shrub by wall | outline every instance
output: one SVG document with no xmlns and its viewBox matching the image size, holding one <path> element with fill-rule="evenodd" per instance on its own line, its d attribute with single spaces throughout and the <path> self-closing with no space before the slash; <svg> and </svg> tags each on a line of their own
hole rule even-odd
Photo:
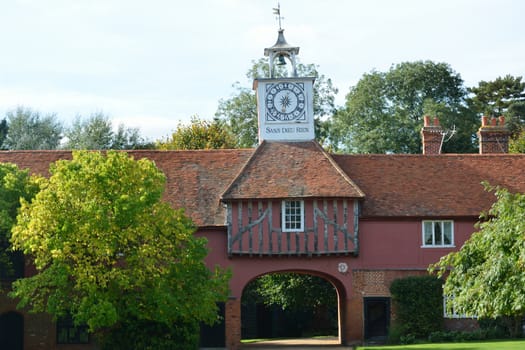
<svg viewBox="0 0 525 350">
<path fill-rule="evenodd" d="M 396 337 L 405 338 L 408 336 L 418 338 L 427 338 L 432 332 L 441 331 L 443 328 L 443 306 L 442 287 L 443 281 L 433 276 L 413 276 L 394 280 L 391 285 L 390 290 L 396 315 L 392 331 L 396 333 Z"/>
<path fill-rule="evenodd" d="M 100 345 L 103 350 L 126 350 L 130 349 L 153 350 L 185 350 L 198 349 L 199 339 L 199 326 L 198 322 L 181 322 L 168 326 L 161 323 L 138 320 L 127 320 L 119 325 L 121 326 L 111 330 L 100 339 Z"/>
</svg>

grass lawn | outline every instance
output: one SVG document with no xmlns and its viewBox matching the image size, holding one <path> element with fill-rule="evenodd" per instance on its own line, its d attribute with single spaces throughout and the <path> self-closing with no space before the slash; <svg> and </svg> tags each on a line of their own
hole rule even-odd
<svg viewBox="0 0 525 350">
<path fill-rule="evenodd" d="M 447 350 L 451 349 L 462 350 L 521 350 L 525 349 L 525 340 L 516 340 L 512 341 L 498 341 L 476 342 L 450 343 L 423 344 L 394 346 L 374 346 L 358 347 L 357 350 L 405 350 L 403 349 L 412 350 Z"/>
</svg>

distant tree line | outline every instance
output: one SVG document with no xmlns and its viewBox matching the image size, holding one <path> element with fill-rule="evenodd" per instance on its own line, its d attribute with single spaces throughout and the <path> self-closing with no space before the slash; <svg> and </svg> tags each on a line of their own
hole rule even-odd
<svg viewBox="0 0 525 350">
<path fill-rule="evenodd" d="M 436 116 L 449 134 L 443 148 L 446 153 L 468 153 L 477 152 L 476 132 L 480 126 L 481 115 L 492 117 L 505 116 L 512 135 L 511 151 L 524 153 L 525 99 L 525 84 L 520 77 L 506 75 L 491 81 L 482 81 L 475 87 L 466 87 L 459 73 L 455 72 L 449 64 L 429 61 L 415 61 L 392 65 L 386 73 L 375 70 L 364 74 L 355 86 L 350 87 L 344 106 L 334 106 L 334 98 L 337 91 L 330 79 L 319 73 L 317 65 L 299 65 L 299 75 L 316 77 L 314 88 L 314 112 L 317 140 L 330 151 L 352 153 L 421 153 L 421 141 L 420 132 L 424 115 Z M 254 147 L 258 142 L 255 92 L 237 82 L 234 86 L 235 92 L 230 98 L 220 100 L 216 115 L 237 138 L 237 147 Z M 256 77 L 269 77 L 265 60 L 254 61 L 247 75 L 249 81 Z M 282 67 L 278 74 L 283 76 L 287 73 Z"/>
<path fill-rule="evenodd" d="M 335 106 L 335 96 L 338 91 L 330 79 L 319 72 L 319 67 L 314 64 L 297 64 L 298 75 L 315 77 L 314 92 L 314 113 L 316 138 L 326 148 L 334 152 L 359 153 L 421 153 L 421 130 L 424 114 L 438 117 L 444 129 L 448 134 L 442 151 L 449 153 L 477 153 L 476 133 L 480 125 L 480 118 L 484 115 L 491 117 L 505 116 L 511 135 L 511 152 L 525 153 L 525 83 L 520 76 L 504 75 L 492 81 L 482 81 L 473 87 L 467 87 L 460 75 L 446 63 L 438 63 L 428 60 L 394 64 L 385 72 L 374 70 L 363 75 L 356 85 L 350 87 L 343 106 Z M 250 86 L 254 78 L 268 78 L 269 70 L 266 58 L 253 61 L 246 75 L 248 82 L 245 86 L 238 82 L 233 84 L 234 92 L 230 97 L 218 100 L 218 108 L 213 120 L 193 116 L 189 124 L 180 123 L 170 136 L 151 142 L 142 137 L 139 130 L 121 125 L 115 130 L 109 117 L 101 113 L 95 113 L 86 118 L 77 117 L 71 126 L 66 128 L 57 118 L 56 114 L 41 114 L 28 108 L 21 107 L 9 112 L 0 121 L 0 149 L 140 149 L 144 148 L 175 149 L 249 148 L 258 145 L 258 130 L 256 100 L 255 93 Z M 277 66 L 276 76 L 284 77 L 289 73 L 284 66 Z"/>
<path fill-rule="evenodd" d="M 140 135 L 139 129 L 126 127 L 121 123 L 115 130 L 109 117 L 100 112 L 92 114 L 85 119 L 78 115 L 70 127 L 65 127 L 55 113 L 43 114 L 26 107 L 20 106 L 15 109 L 6 113 L 6 117 L 0 121 L 0 149 L 7 150 L 44 150 L 65 149 L 78 150 L 82 149 L 91 150 L 105 150 L 112 149 L 116 150 L 133 149 L 154 148 L 154 144 L 148 141 Z"/>
</svg>

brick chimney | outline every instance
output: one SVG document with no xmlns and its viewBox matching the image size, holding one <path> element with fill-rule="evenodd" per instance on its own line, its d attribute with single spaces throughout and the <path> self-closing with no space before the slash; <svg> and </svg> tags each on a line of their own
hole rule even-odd
<svg viewBox="0 0 525 350">
<path fill-rule="evenodd" d="M 482 124 L 477 133 L 479 141 L 479 154 L 508 153 L 508 150 L 510 133 L 505 123 L 505 119 L 502 115 L 498 118 L 491 118 L 489 123 L 489 118 L 483 115 L 482 120 Z"/>
<path fill-rule="evenodd" d="M 434 118 L 432 126 L 430 120 L 430 116 L 424 116 L 424 125 L 421 130 L 422 144 L 422 153 L 428 155 L 437 154 L 441 154 L 441 149 L 443 137 L 443 130 L 439 123 L 439 121 L 437 117 Z"/>
</svg>

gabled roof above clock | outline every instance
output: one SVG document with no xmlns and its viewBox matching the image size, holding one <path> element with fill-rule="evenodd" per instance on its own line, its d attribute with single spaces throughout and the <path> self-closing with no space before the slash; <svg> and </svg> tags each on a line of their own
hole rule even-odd
<svg viewBox="0 0 525 350">
<path fill-rule="evenodd" d="M 278 198 L 299 198 L 328 197 L 363 198 L 364 194 L 359 188 L 340 168 L 316 141 L 298 142 L 272 142 L 264 141 L 255 151 L 238 175 L 222 195 L 222 200 Z"/>
</svg>

